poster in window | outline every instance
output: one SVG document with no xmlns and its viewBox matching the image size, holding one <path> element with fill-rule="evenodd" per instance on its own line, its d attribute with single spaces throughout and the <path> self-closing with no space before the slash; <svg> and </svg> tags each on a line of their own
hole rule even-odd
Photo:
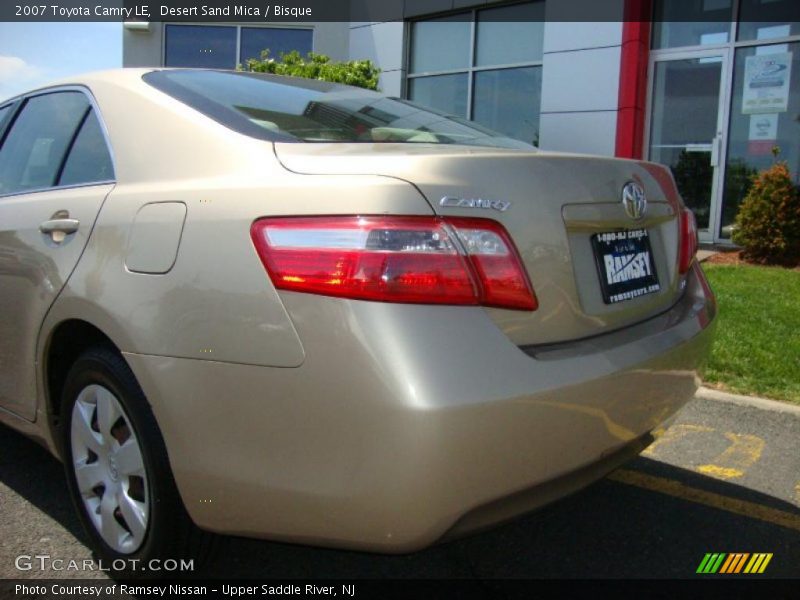
<svg viewBox="0 0 800 600">
<path fill-rule="evenodd" d="M 749 56 L 746 60 L 742 104 L 742 114 L 784 113 L 788 108 L 792 59 L 792 52 L 784 53 Z"/>
<path fill-rule="evenodd" d="M 747 151 L 749 155 L 757 156 L 770 154 L 773 147 L 777 145 L 778 120 L 779 116 L 776 112 L 767 114 L 754 114 L 750 116 L 750 121 Z"/>
</svg>

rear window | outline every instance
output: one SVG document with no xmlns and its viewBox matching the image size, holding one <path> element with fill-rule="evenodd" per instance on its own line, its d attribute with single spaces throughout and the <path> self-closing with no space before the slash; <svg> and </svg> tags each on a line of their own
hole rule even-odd
<svg viewBox="0 0 800 600">
<path fill-rule="evenodd" d="M 466 120 L 406 101 L 358 88 L 306 79 L 243 72 L 202 70 L 166 70 L 151 72 L 143 76 L 146 82 L 235 131 L 260 139 L 291 142 L 404 143 L 455 144 L 533 150 L 533 146 L 511 139 Z"/>
</svg>

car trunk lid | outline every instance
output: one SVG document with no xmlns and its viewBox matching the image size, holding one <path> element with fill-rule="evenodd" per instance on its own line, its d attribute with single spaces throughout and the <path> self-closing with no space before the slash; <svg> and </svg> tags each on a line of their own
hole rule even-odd
<svg viewBox="0 0 800 600">
<path fill-rule="evenodd" d="M 535 312 L 495 309 L 485 310 L 517 345 L 548 344 L 588 337 L 630 325 L 667 310 L 679 298 L 681 283 L 677 268 L 680 202 L 667 169 L 651 163 L 591 156 L 426 144 L 279 144 L 274 144 L 278 158 L 287 169 L 303 174 L 379 175 L 400 178 L 416 186 L 439 216 L 488 217 L 503 224 L 516 244 L 538 297 L 539 307 Z M 605 255 L 615 240 L 606 236 L 593 245 L 593 237 L 600 234 L 646 230 L 652 259 L 650 265 L 613 262 L 604 272 Z M 602 290 L 601 279 L 613 271 L 618 281 L 632 278 L 634 287 L 652 266 L 658 281 L 648 293 L 609 304 Z M 647 207 L 644 216 L 636 221 L 627 214 L 622 201 L 622 190 L 628 182 L 636 182 L 646 193 Z M 635 242 L 635 251 L 644 250 L 643 242 Z M 619 286 L 610 286 L 612 292 L 619 292 Z"/>
</svg>

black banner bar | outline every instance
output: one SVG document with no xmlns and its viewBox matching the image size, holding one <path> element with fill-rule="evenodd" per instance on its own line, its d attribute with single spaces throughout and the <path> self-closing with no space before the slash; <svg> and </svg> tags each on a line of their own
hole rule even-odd
<svg viewBox="0 0 800 600">
<path fill-rule="evenodd" d="M 268 0 L 1 0 L 0 5 L 0 21 L 56 22 L 83 21 L 218 22 L 375 22 L 398 21 L 440 14 L 467 21 L 473 18 L 472 9 L 484 9 L 510 4 L 478 0 L 283 0 L 279 2 Z M 666 21 L 721 22 L 735 20 L 732 3 L 709 4 L 709 10 L 678 10 L 691 4 L 677 0 L 540 0 L 542 10 L 525 11 L 525 20 L 581 22 L 619 22 L 631 17 Z M 772 0 L 769 14 L 749 11 L 754 20 L 777 19 L 785 23 L 800 21 L 800 0 Z M 481 20 L 508 21 L 510 17 L 506 11 L 481 10 Z M 744 10 L 740 21 L 751 17 Z"/>
<path fill-rule="evenodd" d="M 61 580 L 4 580 L 0 582 L 1 599 L 74 600 L 105 599 L 110 598 L 167 599 L 188 598 L 199 600 L 227 600 L 243 598 L 283 599 L 392 600 L 448 600 L 494 598 L 529 600 L 543 595 L 570 598 L 598 598 L 613 594 L 617 597 L 665 598 L 706 598 L 723 597 L 727 600 L 749 597 L 796 598 L 796 581 L 756 579 L 744 575 L 729 578 L 676 580 L 361 580 L 295 581 L 241 580 L 237 581 L 211 580 L 142 580 L 130 581 L 65 579 Z"/>
</svg>

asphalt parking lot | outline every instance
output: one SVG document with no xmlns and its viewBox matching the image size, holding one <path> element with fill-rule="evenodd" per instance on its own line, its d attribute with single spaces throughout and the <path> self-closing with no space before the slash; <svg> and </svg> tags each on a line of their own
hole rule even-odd
<svg viewBox="0 0 800 600">
<path fill-rule="evenodd" d="M 276 578 L 542 578 L 722 577 L 695 573 L 706 553 L 769 553 L 773 555 L 763 575 L 737 575 L 733 577 L 800 577 L 800 437 L 800 412 L 769 410 L 699 397 L 684 408 L 673 425 L 642 457 L 583 491 L 531 515 L 487 532 L 406 556 L 382 556 L 238 539 L 225 539 L 224 550 L 204 576 Z M 16 570 L 14 561 L 18 555 L 42 555 L 78 561 L 91 557 L 67 494 L 60 464 L 40 447 L 0 425 L 0 578 L 105 577 L 99 572 Z"/>
</svg>

